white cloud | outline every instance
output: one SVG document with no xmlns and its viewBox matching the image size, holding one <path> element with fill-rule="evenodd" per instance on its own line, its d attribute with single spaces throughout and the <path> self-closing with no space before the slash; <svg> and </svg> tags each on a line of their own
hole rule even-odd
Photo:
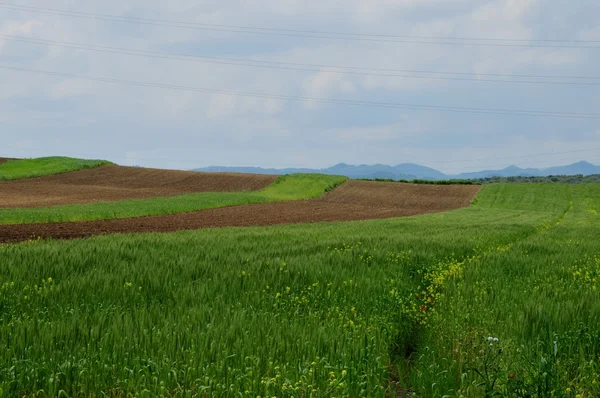
<svg viewBox="0 0 600 398">
<path fill-rule="evenodd" d="M 531 12 L 540 7 L 540 3 L 539 0 L 506 0 L 504 4 L 503 13 L 508 19 L 520 19 L 524 17 L 527 13 Z"/>
<path fill-rule="evenodd" d="M 355 91 L 356 89 L 355 85 L 342 74 L 324 71 L 320 71 L 306 78 L 303 83 L 303 89 L 305 97 L 318 98 L 324 98 L 335 97 L 336 94 L 349 94 Z M 307 101 L 304 106 L 311 109 L 319 107 L 320 102 L 316 101 Z"/>
<path fill-rule="evenodd" d="M 3 35 L 29 35 L 33 32 L 35 28 L 40 27 L 42 24 L 40 20 L 34 19 L 28 19 L 30 20 L 18 21 L 7 21 L 1 26 L 0 31 Z"/>
<path fill-rule="evenodd" d="M 43 24 L 39 20 L 31 19 L 33 20 L 17 21 L 8 21 L 0 26 L 0 35 L 17 36 L 29 36 L 37 28 Z M 0 38 L 0 51 L 6 46 L 7 40 Z"/>
<path fill-rule="evenodd" d="M 592 28 L 584 30 L 579 34 L 579 39 L 581 40 L 585 40 L 596 41 L 600 40 L 600 26 L 597 26 Z"/>
<path fill-rule="evenodd" d="M 337 129 L 333 131 L 334 135 L 341 140 L 357 142 L 387 142 L 401 139 L 405 142 L 408 142 L 420 133 L 422 133 L 422 129 L 416 128 L 409 123 L 405 122 L 388 125 L 363 127 L 353 127 L 341 129 Z"/>
<path fill-rule="evenodd" d="M 231 114 L 234 110 L 237 102 L 237 98 L 231 95 L 221 94 L 217 94 L 212 96 L 208 109 L 206 111 L 207 116 L 210 118 L 215 118 L 227 116 Z"/>
<path fill-rule="evenodd" d="M 284 108 L 284 101 L 276 99 L 271 98 L 264 101 L 264 105 L 265 111 L 269 114 L 274 115 L 280 113 Z"/>
</svg>

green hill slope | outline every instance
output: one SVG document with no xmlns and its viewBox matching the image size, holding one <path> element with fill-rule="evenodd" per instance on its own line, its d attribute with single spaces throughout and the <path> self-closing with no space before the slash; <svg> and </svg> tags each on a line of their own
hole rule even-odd
<svg viewBox="0 0 600 398">
<path fill-rule="evenodd" d="M 45 157 L 43 158 L 12 160 L 0 164 L 0 181 L 12 180 L 58 174 L 85 169 L 97 167 L 104 165 L 111 164 L 111 162 L 100 160 L 89 160 L 64 157 Z"/>
</svg>

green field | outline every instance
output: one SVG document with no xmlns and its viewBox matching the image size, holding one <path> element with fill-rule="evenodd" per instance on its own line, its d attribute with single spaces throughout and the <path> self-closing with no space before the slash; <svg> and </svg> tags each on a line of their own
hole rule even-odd
<svg viewBox="0 0 600 398">
<path fill-rule="evenodd" d="M 280 177 L 272 184 L 261 191 L 253 192 L 232 192 L 216 193 L 212 192 L 188 194 L 170 197 L 164 197 L 85 204 L 30 208 L 0 209 L 0 224 L 67 222 L 102 220 L 169 214 L 209 209 L 221 207 L 273 201 L 315 199 L 344 182 L 346 177 L 311 174 L 295 174 Z"/>
<path fill-rule="evenodd" d="M 46 157 L 42 158 L 15 160 L 11 160 L 0 164 L 0 181 L 5 181 L 44 176 L 70 172 L 85 169 L 98 167 L 104 165 L 111 164 L 110 162 L 102 160 L 89 160 L 64 157 Z"/>
<path fill-rule="evenodd" d="M 0 396 L 78 396 L 95 395 L 277 397 L 383 397 L 411 393 L 421 397 L 492 397 L 600 397 L 600 185 L 484 185 L 473 207 L 439 214 L 397 219 L 255 228 L 231 228 L 160 234 L 118 235 L 68 241 L 39 241 L 0 246 Z"/>
</svg>

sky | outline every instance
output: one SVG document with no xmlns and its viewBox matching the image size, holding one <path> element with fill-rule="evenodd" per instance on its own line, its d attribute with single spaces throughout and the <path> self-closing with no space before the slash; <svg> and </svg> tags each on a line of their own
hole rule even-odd
<svg viewBox="0 0 600 398">
<path fill-rule="evenodd" d="M 461 112 L 340 104 L 338 100 L 451 107 L 600 114 L 600 3 L 596 0 L 375 0 L 176 0 L 87 0 L 24 0 L 0 3 L 0 157 L 68 156 L 107 159 L 123 165 L 186 169 L 209 166 L 326 167 L 342 162 L 352 164 L 382 164 L 418 163 L 449 173 L 504 167 L 514 164 L 524 167 L 545 167 L 585 160 L 600 165 L 600 119 Z M 294 31 L 347 33 L 354 36 L 290 32 Z M 423 74 L 397 71 L 432 71 L 456 74 Z M 442 38 L 471 38 L 454 45 Z M 80 79 L 73 75 L 119 81 L 115 82 Z M 262 34 L 248 33 L 248 27 L 265 29 Z M 456 77 L 468 80 L 428 79 L 423 77 Z M 122 81 L 148 83 L 162 87 L 126 84 Z M 578 79 L 542 78 L 538 76 L 570 76 Z M 122 16 L 126 22 L 97 15 Z M 591 84 L 550 84 L 546 82 L 595 83 Z M 518 83 L 514 80 L 542 82 L 546 84 Z M 143 23 L 149 19 L 171 22 Z M 329 66 L 342 66 L 334 74 Z M 140 56 L 149 52 L 159 57 Z"/>
</svg>

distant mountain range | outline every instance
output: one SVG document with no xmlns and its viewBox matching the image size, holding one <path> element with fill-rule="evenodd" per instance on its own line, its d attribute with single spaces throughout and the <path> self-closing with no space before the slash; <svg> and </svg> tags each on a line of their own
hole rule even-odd
<svg viewBox="0 0 600 398">
<path fill-rule="evenodd" d="M 273 174 L 277 175 L 297 173 L 315 173 L 335 175 L 342 175 L 352 178 L 387 178 L 397 180 L 403 179 L 408 180 L 420 179 L 433 180 L 460 179 L 475 179 L 493 177 L 540 177 L 554 175 L 585 175 L 600 174 L 600 166 L 594 165 L 588 162 L 582 161 L 570 165 L 546 168 L 542 169 L 530 168 L 523 169 L 513 165 L 500 170 L 489 170 L 451 175 L 443 173 L 434 169 L 416 164 L 406 163 L 393 166 L 380 164 L 372 165 L 350 165 L 342 163 L 325 169 L 291 168 L 278 169 L 254 167 L 227 167 L 213 166 L 205 168 L 196 169 L 193 171 L 212 172 L 233 172 L 263 174 Z"/>
</svg>

